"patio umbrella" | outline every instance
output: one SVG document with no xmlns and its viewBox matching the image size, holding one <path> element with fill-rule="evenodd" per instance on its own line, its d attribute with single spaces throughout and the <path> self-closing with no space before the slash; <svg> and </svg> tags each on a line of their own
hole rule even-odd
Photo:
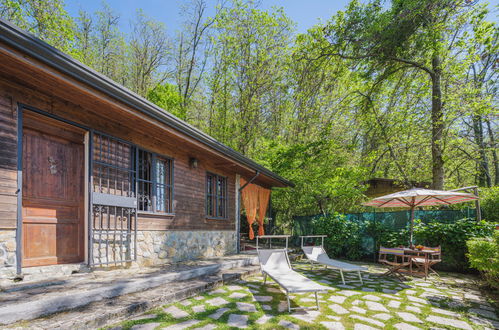
<svg viewBox="0 0 499 330">
<path fill-rule="evenodd" d="M 363 204 L 367 206 L 380 207 L 402 207 L 411 209 L 410 228 L 410 244 L 412 247 L 413 241 L 414 211 L 416 207 L 424 206 L 447 205 L 455 204 L 479 199 L 478 197 L 472 194 L 459 192 L 435 190 L 432 190 L 420 188 L 414 188 L 407 190 L 375 198 Z"/>
</svg>

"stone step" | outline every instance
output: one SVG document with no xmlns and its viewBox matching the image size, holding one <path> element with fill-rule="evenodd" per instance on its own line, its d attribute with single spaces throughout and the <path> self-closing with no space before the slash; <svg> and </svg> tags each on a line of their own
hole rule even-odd
<svg viewBox="0 0 499 330">
<path fill-rule="evenodd" d="M 223 285 L 235 280 L 244 278 L 259 272 L 260 268 L 257 266 L 247 266 L 245 267 L 226 270 L 210 275 L 172 283 L 144 291 L 134 293 L 112 298 L 94 302 L 80 308 L 62 313 L 57 313 L 45 318 L 41 318 L 28 322 L 23 321 L 9 326 L 14 328 L 31 329 L 85 329 L 102 327 L 135 317 L 148 310 L 167 304 L 176 302 L 196 295 L 203 292 Z"/>
<path fill-rule="evenodd" d="M 186 281 L 191 279 L 210 276 L 236 268 L 242 268 L 258 264 L 257 257 L 247 257 L 233 260 L 229 259 L 223 259 L 218 262 L 210 264 L 179 271 L 160 272 L 143 277 L 129 278 L 110 283 L 96 284 L 90 289 L 79 291 L 77 287 L 70 290 L 65 290 L 24 300 L 20 303 L 12 302 L 0 305 L 0 325 L 6 325 L 21 321 L 31 320 L 52 314 L 84 307 L 92 303 L 108 299 L 136 293 L 164 286 L 168 284 Z"/>
</svg>

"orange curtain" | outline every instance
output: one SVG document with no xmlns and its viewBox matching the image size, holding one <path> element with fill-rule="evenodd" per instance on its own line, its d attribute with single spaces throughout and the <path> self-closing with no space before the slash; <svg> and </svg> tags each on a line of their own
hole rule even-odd
<svg viewBox="0 0 499 330">
<path fill-rule="evenodd" d="M 252 184 L 248 184 L 242 191 L 242 199 L 243 205 L 246 211 L 247 220 L 249 225 L 249 237 L 251 240 L 254 239 L 254 232 L 252 228 L 252 224 L 253 224 L 256 218 L 258 203 L 258 198 L 259 196 L 258 191 L 258 186 Z M 241 179 L 241 187 L 247 182 L 243 179 Z"/>
<path fill-rule="evenodd" d="M 269 202 L 269 199 L 271 191 L 268 189 L 259 186 L 258 193 L 259 206 L 258 215 L 259 215 L 258 220 L 259 227 L 258 230 L 258 234 L 259 236 L 264 235 L 264 220 Z"/>
</svg>

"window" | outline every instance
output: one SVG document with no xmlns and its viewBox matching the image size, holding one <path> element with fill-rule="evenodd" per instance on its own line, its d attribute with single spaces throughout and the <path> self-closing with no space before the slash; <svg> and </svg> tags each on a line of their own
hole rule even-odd
<svg viewBox="0 0 499 330">
<path fill-rule="evenodd" d="M 138 149 L 138 166 L 137 171 L 138 193 L 138 207 L 139 211 L 157 212 L 164 213 L 173 213 L 172 199 L 173 195 L 172 174 L 172 160 L 140 149 Z"/>
<path fill-rule="evenodd" d="M 207 173 L 206 180 L 206 215 L 210 217 L 217 218 L 227 218 L 227 182 L 226 178 L 212 173 Z"/>
</svg>

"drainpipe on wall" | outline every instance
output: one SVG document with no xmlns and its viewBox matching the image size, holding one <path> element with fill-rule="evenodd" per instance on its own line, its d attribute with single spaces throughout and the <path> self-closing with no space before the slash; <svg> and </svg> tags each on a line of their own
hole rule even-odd
<svg viewBox="0 0 499 330">
<path fill-rule="evenodd" d="M 260 172 L 257 170 L 254 176 L 241 187 L 238 190 L 238 201 L 236 211 L 237 215 L 236 228 L 236 233 L 237 237 L 236 242 L 237 247 L 236 248 L 238 255 L 240 252 L 240 236 L 241 208 L 241 193 L 244 188 L 250 184 L 259 176 Z"/>
</svg>

